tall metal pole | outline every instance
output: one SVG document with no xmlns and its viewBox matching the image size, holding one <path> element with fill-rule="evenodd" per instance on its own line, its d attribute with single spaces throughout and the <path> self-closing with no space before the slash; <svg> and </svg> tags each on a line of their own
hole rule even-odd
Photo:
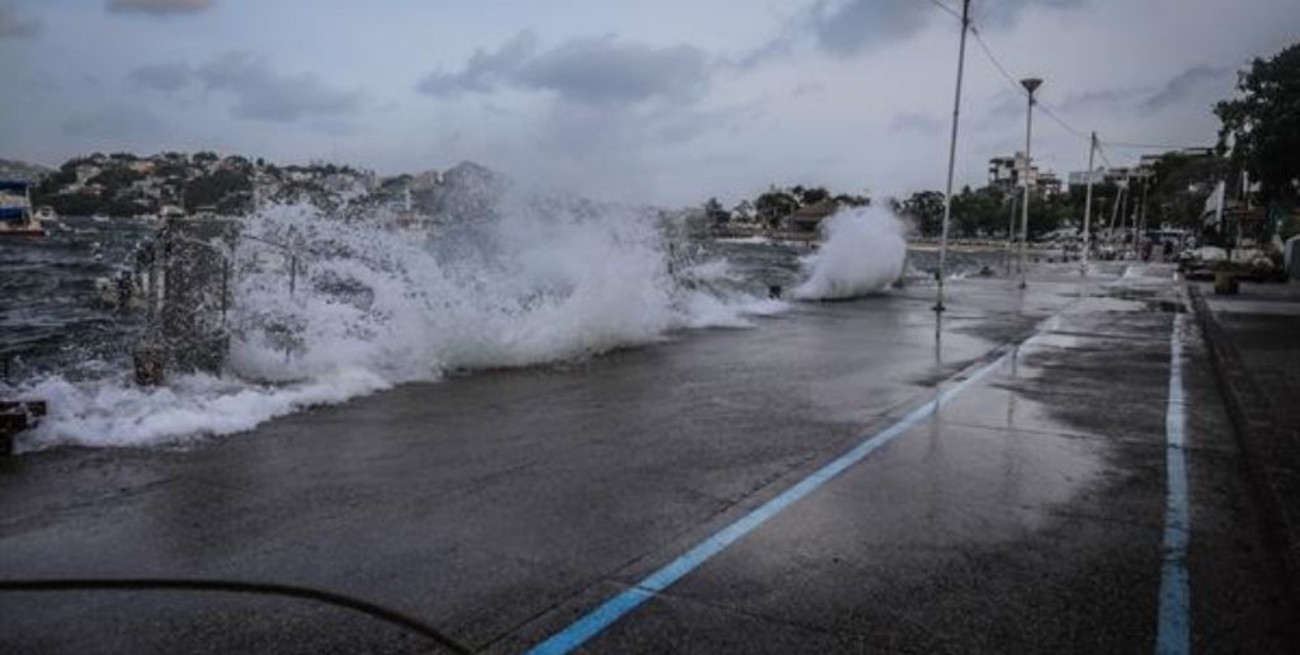
<svg viewBox="0 0 1300 655">
<path fill-rule="evenodd" d="M 1096 131 L 1092 131 L 1090 139 L 1090 146 L 1087 171 L 1088 177 L 1086 186 L 1084 223 L 1080 273 L 1086 276 L 1091 247 L 1091 235 L 1090 230 L 1094 172 L 1094 159 L 1097 143 Z"/>
<path fill-rule="evenodd" d="M 970 0 L 963 0 L 959 53 L 949 154 L 943 219 L 942 221 L 940 250 L 937 277 L 937 295 L 934 311 L 940 312 L 945 310 L 945 287 L 947 247 L 952 201 L 952 193 L 955 165 L 955 153 L 958 131 L 960 106 L 964 65 L 964 56 L 967 32 L 969 27 L 969 10 Z"/>
<path fill-rule="evenodd" d="M 1120 201 L 1123 196 L 1126 189 L 1127 181 L 1120 181 L 1116 183 L 1117 190 L 1117 194 L 1112 200 L 1112 215 L 1107 230 L 1107 240 L 1113 243 L 1114 239 L 1117 218 L 1119 214 L 1121 204 Z M 1120 229 L 1122 230 L 1122 224 Z"/>
<path fill-rule="evenodd" d="M 1005 249 L 1006 273 L 1009 277 L 1012 272 L 1013 247 L 1014 241 L 1016 211 L 1017 209 L 1017 200 L 1014 195 L 1010 195 L 1009 200 L 1010 209 L 1009 216 L 1006 247 Z"/>
<path fill-rule="evenodd" d="M 1127 192 L 1130 183 L 1130 178 L 1126 176 L 1124 190 L 1120 195 L 1120 212 L 1119 216 L 1120 220 L 1118 226 L 1122 239 L 1126 238 L 1127 226 L 1130 218 L 1129 213 L 1129 205 L 1131 194 Z M 1129 256 L 1127 246 L 1123 250 L 1125 259 Z"/>
<path fill-rule="evenodd" d="M 1138 209 L 1135 213 L 1137 220 L 1137 230 L 1135 234 L 1135 250 L 1140 239 L 1144 238 L 1147 228 L 1146 218 L 1147 214 L 1146 205 L 1147 207 L 1149 179 L 1148 175 L 1144 172 L 1142 176 L 1142 193 L 1140 203 Z M 1141 258 L 1141 250 L 1137 249 L 1138 255 Z"/>
<path fill-rule="evenodd" d="M 1020 241 L 1019 260 L 1021 278 L 1019 287 L 1023 289 L 1027 286 L 1025 260 L 1027 241 L 1027 230 L 1030 194 L 1030 179 L 1032 171 L 1031 141 L 1032 129 L 1032 115 L 1035 102 L 1034 93 L 1043 81 L 1037 78 L 1027 78 L 1020 81 L 1028 94 L 1028 103 L 1025 156 L 1025 169 L 1022 181 L 1024 185 Z"/>
</svg>

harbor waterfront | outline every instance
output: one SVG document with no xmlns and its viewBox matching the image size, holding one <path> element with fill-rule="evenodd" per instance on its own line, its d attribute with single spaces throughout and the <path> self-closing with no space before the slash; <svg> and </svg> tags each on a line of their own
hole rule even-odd
<svg viewBox="0 0 1300 655">
<path fill-rule="evenodd" d="M 0 130 L 0 655 L 416 655 L 1294 654 L 1300 647 L 1300 2 L 1199 0 L 986 2 L 969 0 L 778 0 L 771 2 L 240 3 L 229 0 L 0 0 L 0 77 L 9 91 Z"/>
</svg>

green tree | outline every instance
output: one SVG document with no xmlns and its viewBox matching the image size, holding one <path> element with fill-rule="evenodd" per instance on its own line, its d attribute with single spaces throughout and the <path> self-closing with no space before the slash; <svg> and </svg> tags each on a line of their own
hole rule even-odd
<svg viewBox="0 0 1300 655">
<path fill-rule="evenodd" d="M 251 203 L 252 185 L 248 177 L 241 173 L 229 170 L 218 170 L 212 174 L 196 178 L 188 182 L 184 188 L 185 210 L 192 212 L 202 206 L 215 206 L 223 213 L 242 213 Z"/>
<path fill-rule="evenodd" d="M 1227 160 L 1217 156 L 1190 156 L 1172 153 L 1164 156 L 1154 166 L 1155 173 L 1148 190 L 1148 225 L 1155 227 L 1165 224 L 1175 227 L 1195 229 L 1200 227 L 1200 217 L 1206 201 L 1217 183 L 1227 172 Z"/>
<path fill-rule="evenodd" d="M 843 206 L 856 207 L 863 207 L 871 205 L 871 200 L 867 195 L 843 194 L 834 195 L 834 200 L 839 204 Z"/>
<path fill-rule="evenodd" d="M 945 197 L 942 192 L 930 190 L 916 192 L 904 200 L 895 204 L 895 212 L 904 217 L 913 221 L 922 236 L 935 236 L 939 234 L 942 228 L 942 219 L 944 211 Z"/>
<path fill-rule="evenodd" d="M 1217 103 L 1214 111 L 1221 121 L 1220 148 L 1230 147 L 1234 163 L 1243 164 L 1253 178 L 1261 183 L 1262 200 L 1292 204 L 1300 199 L 1300 190 L 1296 186 L 1300 171 L 1300 117 L 1300 42 L 1288 47 L 1270 59 L 1255 58 L 1249 69 L 1240 73 L 1237 86 L 1238 97 Z"/>
<path fill-rule="evenodd" d="M 711 225 L 718 226 L 722 226 L 728 223 L 731 219 L 731 215 L 714 196 L 708 200 L 704 205 L 704 210 L 706 217 Z"/>
<path fill-rule="evenodd" d="M 1005 233 L 1008 208 L 1005 206 L 1003 193 L 994 187 L 985 187 L 974 191 L 967 185 L 953 199 L 950 233 L 956 236 L 975 237 L 988 236 L 998 233 Z"/>
<path fill-rule="evenodd" d="M 795 187 L 801 206 L 809 206 L 830 198 L 831 194 L 825 187 Z"/>
<path fill-rule="evenodd" d="M 1057 195 L 1046 197 L 1031 197 L 1028 226 L 1027 226 L 1030 239 L 1038 238 L 1045 234 L 1067 226 L 1073 222 L 1072 209 L 1069 199 L 1062 195 Z"/>
<path fill-rule="evenodd" d="M 748 199 L 744 199 L 735 206 L 731 211 L 733 218 L 739 221 L 748 221 L 754 216 L 754 203 Z"/>
<path fill-rule="evenodd" d="M 81 191 L 73 194 L 59 195 L 48 198 L 48 202 L 59 214 L 67 216 L 88 216 L 101 212 L 104 203 L 98 195 L 85 191 Z"/>
<path fill-rule="evenodd" d="M 109 167 L 87 181 L 88 184 L 98 184 L 104 186 L 108 193 L 112 194 L 123 188 L 131 185 L 136 181 L 144 178 L 143 174 L 139 173 L 128 167 Z"/>
<path fill-rule="evenodd" d="M 778 226 L 781 220 L 799 208 L 799 204 L 795 196 L 783 190 L 774 187 L 759 196 L 754 203 L 756 214 L 763 223 L 770 228 L 774 228 Z"/>
</svg>

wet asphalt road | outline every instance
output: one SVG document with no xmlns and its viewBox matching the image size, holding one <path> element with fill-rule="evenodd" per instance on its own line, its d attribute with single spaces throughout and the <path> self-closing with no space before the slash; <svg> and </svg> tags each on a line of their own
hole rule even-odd
<svg viewBox="0 0 1300 655">
<path fill-rule="evenodd" d="M 527 650 L 906 414 L 1011 344 L 1022 343 L 1008 360 L 934 413 L 653 597 L 583 645 L 592 653 L 860 653 L 1154 652 L 1165 506 L 1165 428 L 1171 331 L 1181 302 L 1175 282 L 1158 276 L 1105 286 L 1062 271 L 1042 273 L 1025 293 L 1001 279 L 955 283 L 937 343 L 930 290 L 916 289 L 856 302 L 802 305 L 753 329 L 690 332 L 658 345 L 558 367 L 485 373 L 389 392 L 275 421 L 252 432 L 179 451 L 51 451 L 0 463 L 0 577 L 195 577 L 277 582 L 323 588 L 383 604 L 436 626 L 477 652 L 510 653 Z M 0 593 L 0 651 L 8 653 L 440 653 L 431 642 L 364 616 L 318 604 L 272 597 L 170 592 Z M 1184 322 L 1192 533 L 1189 560 L 1193 652 L 1288 653 L 1290 613 L 1273 559 L 1258 537 L 1256 510 L 1193 320 Z"/>
</svg>

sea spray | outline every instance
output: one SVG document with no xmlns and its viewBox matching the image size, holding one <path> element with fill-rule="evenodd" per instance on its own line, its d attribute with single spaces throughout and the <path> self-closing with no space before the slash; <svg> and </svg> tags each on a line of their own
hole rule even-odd
<svg viewBox="0 0 1300 655">
<path fill-rule="evenodd" d="M 884 291 L 903 274 L 906 257 L 906 244 L 903 234 L 903 225 L 893 214 L 881 208 L 869 207 L 844 210 L 829 217 L 823 226 L 825 241 L 820 250 L 807 261 L 808 279 L 793 291 L 795 298 L 807 300 L 829 300 L 853 298 Z"/>
<path fill-rule="evenodd" d="M 50 399 L 50 417 L 18 444 L 25 451 L 62 443 L 89 446 L 137 446 L 180 443 L 197 437 L 242 432 L 270 419 L 316 405 L 336 403 L 412 380 L 437 380 L 448 371 L 529 365 L 588 356 L 624 346 L 651 343 L 677 328 L 748 325 L 746 315 L 778 312 L 783 306 L 736 290 L 726 263 L 682 257 L 672 266 L 667 237 L 652 218 L 633 210 L 544 202 L 517 197 L 503 199 L 489 212 L 436 223 L 426 233 L 380 228 L 381 215 L 340 220 L 307 205 L 271 206 L 245 219 L 235 263 L 236 302 L 231 315 L 232 346 L 223 376 L 176 375 L 162 389 L 131 386 L 125 371 L 100 379 L 70 381 L 53 374 L 3 392 Z"/>
</svg>

